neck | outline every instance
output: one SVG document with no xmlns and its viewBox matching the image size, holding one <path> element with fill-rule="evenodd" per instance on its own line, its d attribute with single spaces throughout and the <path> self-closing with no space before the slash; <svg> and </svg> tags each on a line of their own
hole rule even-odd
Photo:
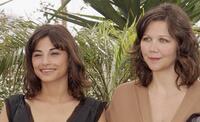
<svg viewBox="0 0 200 122">
<path fill-rule="evenodd" d="M 42 83 L 42 87 L 41 92 L 36 96 L 36 100 L 37 99 L 41 101 L 49 102 L 54 103 L 58 103 L 65 102 L 74 98 L 69 94 L 67 85 L 67 81 L 65 84 L 56 82 L 51 82 L 53 83 Z"/>
<path fill-rule="evenodd" d="M 173 93 L 171 94 L 176 93 L 181 91 L 185 91 L 186 88 L 184 87 L 180 87 L 180 91 L 177 87 L 176 84 L 177 75 L 175 71 L 173 70 L 169 70 L 171 71 L 165 71 L 153 72 L 153 78 L 151 84 L 149 86 L 149 90 L 155 91 L 155 92 L 159 91 L 159 93 L 168 94 Z M 181 82 L 181 80 L 179 77 L 178 82 Z"/>
</svg>

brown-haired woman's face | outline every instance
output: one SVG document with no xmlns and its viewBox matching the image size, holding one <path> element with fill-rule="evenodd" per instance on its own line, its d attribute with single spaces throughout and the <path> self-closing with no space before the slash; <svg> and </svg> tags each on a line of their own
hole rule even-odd
<svg viewBox="0 0 200 122">
<path fill-rule="evenodd" d="M 34 71 L 38 78 L 43 82 L 66 82 L 67 78 L 68 57 L 68 56 L 66 51 L 55 48 L 54 46 L 51 42 L 49 38 L 50 37 L 45 37 L 41 39 L 40 39 L 34 50 L 33 54 L 32 55 L 32 63 Z"/>
<path fill-rule="evenodd" d="M 177 45 L 177 41 L 171 37 L 168 31 L 168 27 L 166 22 L 164 21 L 152 21 L 147 27 L 143 36 L 140 44 L 141 46 L 141 50 L 144 60 L 152 71 L 157 71 L 166 70 L 171 69 L 169 70 L 174 70 L 175 61 L 176 57 Z"/>
</svg>

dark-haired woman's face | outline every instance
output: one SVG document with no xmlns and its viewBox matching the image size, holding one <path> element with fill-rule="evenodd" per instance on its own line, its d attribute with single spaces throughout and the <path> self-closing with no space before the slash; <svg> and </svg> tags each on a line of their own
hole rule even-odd
<svg viewBox="0 0 200 122">
<path fill-rule="evenodd" d="M 150 23 L 146 29 L 141 41 L 141 50 L 144 60 L 152 71 L 159 71 L 168 69 L 173 70 L 174 70 L 175 61 L 176 57 L 177 43 L 177 41 L 171 37 L 168 31 L 168 27 L 166 22 L 164 21 L 154 21 Z"/>
<path fill-rule="evenodd" d="M 62 82 L 66 83 L 67 79 L 67 73 L 68 61 L 68 57 L 67 52 L 59 49 L 56 49 L 49 39 L 49 37 L 45 37 L 41 39 L 40 39 L 37 45 L 36 46 L 34 51 L 32 55 L 32 62 L 35 74 L 36 74 L 38 78 L 40 78 L 42 82 Z"/>
</svg>

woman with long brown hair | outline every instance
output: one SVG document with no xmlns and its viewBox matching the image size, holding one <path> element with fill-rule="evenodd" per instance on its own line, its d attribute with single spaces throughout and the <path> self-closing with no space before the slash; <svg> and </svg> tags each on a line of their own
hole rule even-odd
<svg viewBox="0 0 200 122">
<path fill-rule="evenodd" d="M 25 48 L 25 60 L 26 68 L 25 66 L 26 73 L 24 81 L 24 94 L 16 95 L 12 96 L 5 100 L 5 106 L 1 114 L 0 119 L 1 122 L 67 122 L 105 122 L 104 111 L 105 102 L 98 101 L 91 98 L 85 97 L 84 93 L 84 89 L 87 85 L 87 80 L 83 63 L 79 56 L 77 44 L 76 44 L 74 39 L 71 35 L 66 28 L 60 25 L 44 25 L 35 30 L 35 31 L 28 41 Z"/>
<path fill-rule="evenodd" d="M 200 83 L 198 79 L 200 74 L 199 65 L 200 67 L 199 46 L 198 42 L 193 32 L 190 23 L 190 21 L 187 15 L 181 8 L 176 5 L 168 3 L 164 3 L 150 10 L 142 17 L 140 19 L 136 27 L 137 36 L 132 49 L 133 72 L 136 73 L 137 80 L 120 85 L 114 92 L 110 105 L 107 111 L 108 122 L 185 122 L 188 118 L 196 113 L 200 112 L 200 107 L 199 103 L 200 99 Z"/>
</svg>

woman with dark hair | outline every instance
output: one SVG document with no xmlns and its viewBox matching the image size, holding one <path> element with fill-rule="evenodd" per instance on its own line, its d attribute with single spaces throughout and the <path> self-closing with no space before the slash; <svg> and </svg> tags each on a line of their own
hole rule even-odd
<svg viewBox="0 0 200 122">
<path fill-rule="evenodd" d="M 132 50 L 133 71 L 137 77 L 136 81 L 129 82 L 121 85 L 115 90 L 109 107 L 107 111 L 108 122 L 185 122 L 191 115 L 200 112 L 200 107 L 199 103 L 200 99 L 200 83 L 198 79 L 200 72 L 199 65 L 200 67 L 199 47 L 197 39 L 192 30 L 188 16 L 183 10 L 176 5 L 168 3 L 164 3 L 150 10 L 142 17 L 140 19 L 136 27 L 137 37 L 134 43 Z"/>
<path fill-rule="evenodd" d="M 30 38 L 25 48 L 25 60 L 26 68 L 25 66 L 26 73 L 24 81 L 24 95 L 21 94 L 12 96 L 5 100 L 5 106 L 1 114 L 0 119 L 1 122 L 67 122 L 105 122 L 104 112 L 105 102 L 98 101 L 84 96 L 84 90 L 88 85 L 85 73 L 85 69 L 83 64 L 78 54 L 78 48 L 73 38 L 66 28 L 60 25 L 43 25 L 36 30 Z"/>
</svg>

